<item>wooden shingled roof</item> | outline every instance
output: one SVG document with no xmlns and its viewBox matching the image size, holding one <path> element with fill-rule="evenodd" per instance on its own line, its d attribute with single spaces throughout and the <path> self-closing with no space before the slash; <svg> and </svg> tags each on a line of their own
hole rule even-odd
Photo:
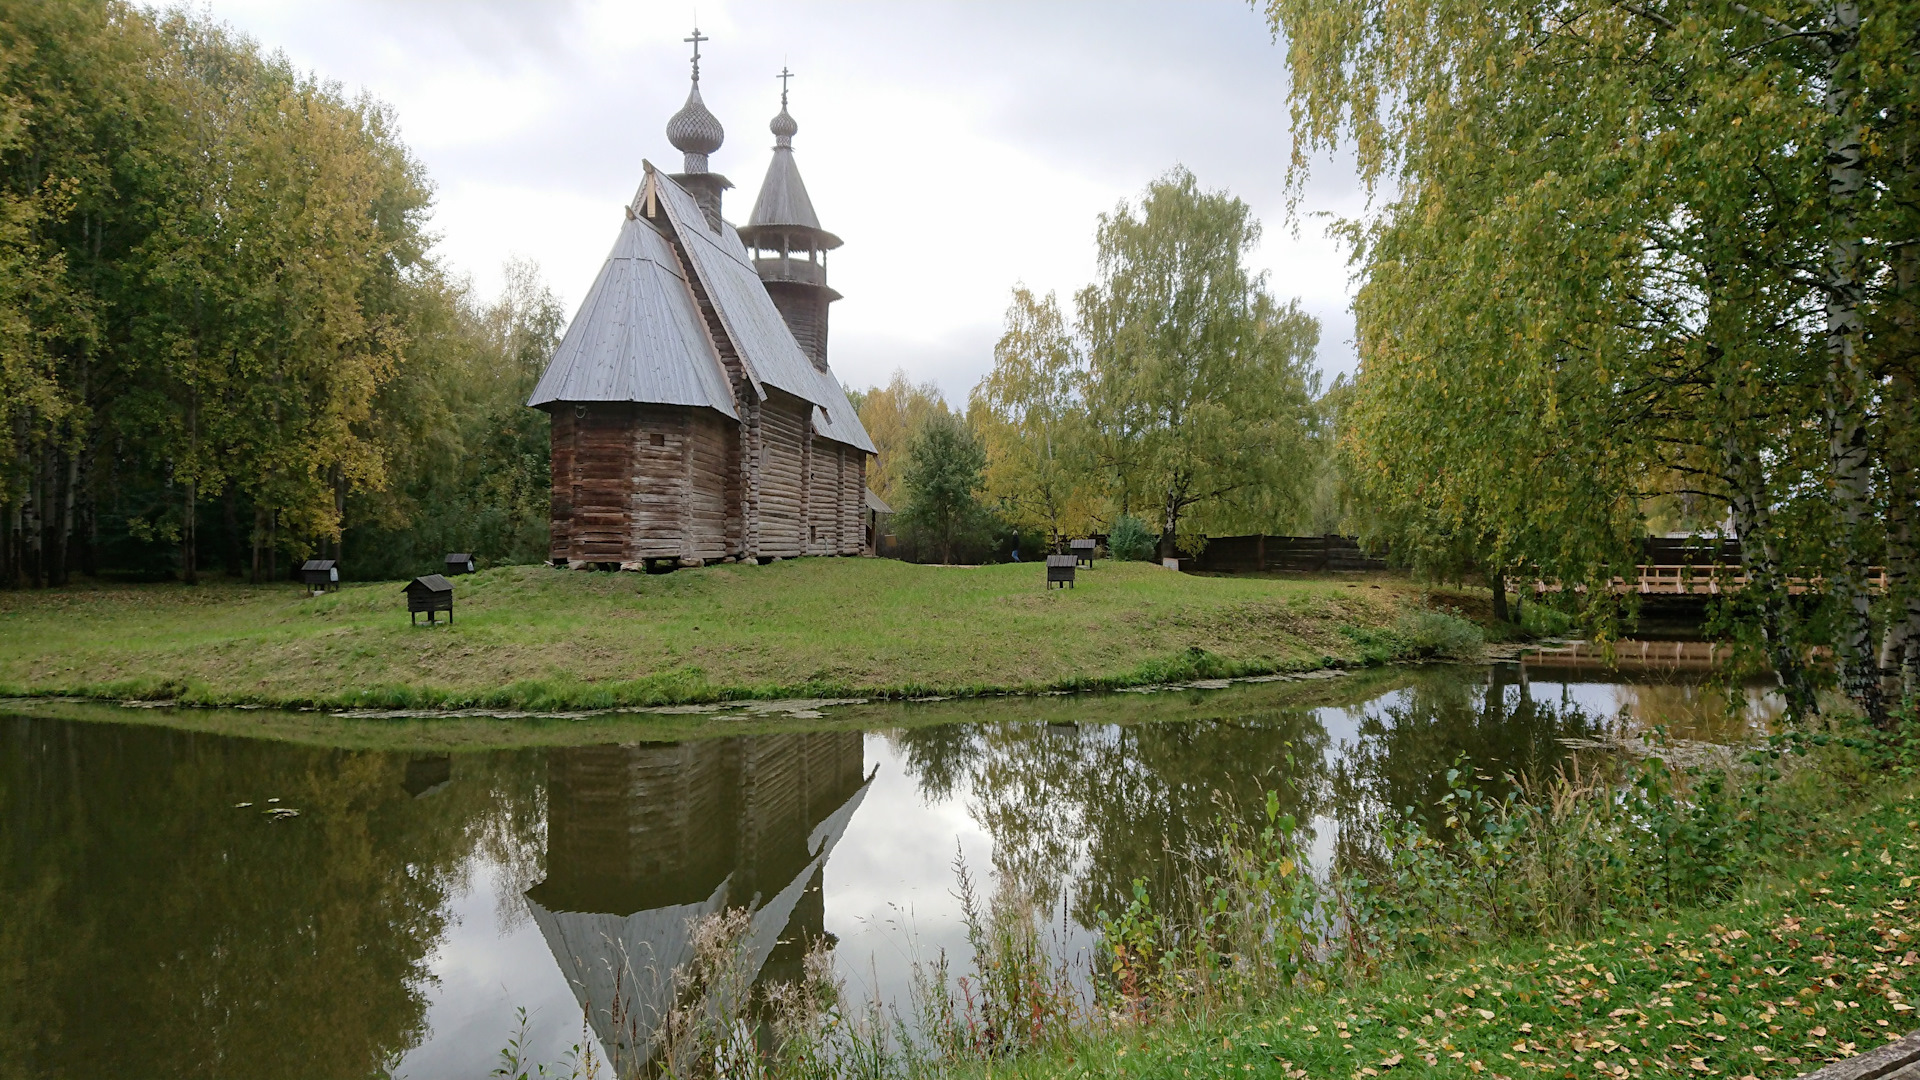
<svg viewBox="0 0 1920 1080">
<path fill-rule="evenodd" d="M 738 418 L 726 373 L 712 347 L 679 264 L 666 239 L 649 224 L 628 215 L 614 245 L 527 404 L 537 407 L 556 402 L 639 402 L 710 407 L 729 417 Z"/>
<path fill-rule="evenodd" d="M 814 404 L 816 434 L 870 452 L 876 451 L 836 377 L 818 371 L 800 348 L 764 286 L 734 228 L 724 222 L 716 233 L 692 195 L 648 162 L 646 176 L 613 250 L 527 404 L 537 406 L 566 401 L 626 401 L 711 407 L 737 419 L 724 368 L 710 340 L 671 243 L 644 218 L 643 208 L 657 205 L 704 290 L 756 390 L 771 386 Z"/>
<path fill-rule="evenodd" d="M 783 227 L 806 230 L 815 236 L 822 247 L 830 249 L 841 245 L 840 239 L 822 228 L 796 164 L 791 148 L 783 146 L 776 149 L 747 223 L 746 232 L 777 231 Z"/>
</svg>

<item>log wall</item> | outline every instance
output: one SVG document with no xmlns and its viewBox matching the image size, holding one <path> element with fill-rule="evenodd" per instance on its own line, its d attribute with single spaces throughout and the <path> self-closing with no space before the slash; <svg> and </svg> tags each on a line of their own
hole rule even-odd
<svg viewBox="0 0 1920 1080">
<path fill-rule="evenodd" d="M 809 485 L 809 552 L 821 555 L 859 555 L 865 548 L 865 481 L 866 453 L 852 446 L 818 438 L 813 447 L 813 467 Z"/>
<path fill-rule="evenodd" d="M 806 470 L 811 404 L 769 387 L 770 398 L 759 406 L 759 455 L 755 508 L 757 543 L 749 554 L 761 557 L 793 557 L 806 553 L 805 534 Z"/>
<path fill-rule="evenodd" d="M 768 281 L 766 289 L 800 347 L 819 371 L 827 372 L 828 302 L 819 289 L 811 285 Z"/>
<path fill-rule="evenodd" d="M 1355 571 L 1381 571 L 1389 568 L 1385 560 L 1368 555 L 1354 538 L 1335 536 L 1303 537 L 1268 535 L 1209 537 L 1206 546 L 1192 565 L 1199 570 L 1234 572 L 1254 572 L 1274 570 L 1304 572 Z"/>
<path fill-rule="evenodd" d="M 637 564 L 648 559 L 721 559 L 742 549 L 737 424 L 707 408 L 595 402 L 584 407 L 562 404 L 552 415 L 552 559 L 575 563 Z"/>
<path fill-rule="evenodd" d="M 629 487 L 631 472 L 631 407 L 623 404 L 570 405 L 563 402 L 552 411 L 551 439 L 552 461 L 552 559 L 591 562 L 624 562 L 629 528 Z"/>
<path fill-rule="evenodd" d="M 841 459 L 840 444 L 816 437 L 811 448 L 808 482 L 808 553 L 816 555 L 834 555 L 838 548 L 838 511 Z"/>
<path fill-rule="evenodd" d="M 869 455 L 863 450 L 846 445 L 842 449 L 848 461 L 843 474 L 841 555 L 859 555 L 865 550 L 866 536 L 866 472 Z"/>
</svg>

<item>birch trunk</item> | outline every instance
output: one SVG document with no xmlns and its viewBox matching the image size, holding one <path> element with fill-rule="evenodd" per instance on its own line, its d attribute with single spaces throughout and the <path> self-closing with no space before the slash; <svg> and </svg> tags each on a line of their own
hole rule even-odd
<svg viewBox="0 0 1920 1080">
<path fill-rule="evenodd" d="M 1920 478 L 1920 433 L 1915 422 L 1888 425 L 1886 436 L 1889 506 L 1887 529 L 1887 564 L 1889 595 L 1893 599 L 1880 660 L 1885 695 L 1896 700 L 1920 697 L 1920 549 Z M 1920 393 L 1916 393 L 1913 371 L 1897 366 L 1889 382 L 1887 406 L 1890 416 L 1920 417 Z"/>
<path fill-rule="evenodd" d="M 1874 518 L 1871 488 L 1872 459 L 1867 418 L 1870 390 L 1861 350 L 1865 294 L 1859 216 L 1865 184 L 1862 129 L 1854 114 L 1860 74 L 1858 49 L 1860 10 L 1855 0 L 1837 0 L 1828 8 L 1826 109 L 1836 124 L 1826 155 L 1828 256 L 1825 268 L 1827 361 L 1825 405 L 1829 444 L 1829 478 L 1839 529 L 1840 563 L 1831 588 L 1838 611 L 1835 645 L 1843 692 L 1877 725 L 1886 719 L 1873 640 L 1872 597 L 1867 584 L 1867 532 Z"/>
</svg>

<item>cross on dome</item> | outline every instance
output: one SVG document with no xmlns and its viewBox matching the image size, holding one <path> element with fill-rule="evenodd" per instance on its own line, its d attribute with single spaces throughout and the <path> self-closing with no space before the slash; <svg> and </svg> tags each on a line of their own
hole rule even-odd
<svg viewBox="0 0 1920 1080">
<path fill-rule="evenodd" d="M 699 79 L 700 45 L 702 42 L 711 40 L 710 37 L 702 35 L 696 25 L 692 32 L 692 36 L 685 38 L 682 42 L 690 42 L 693 46 L 691 65 L 692 65 L 692 80 L 697 83 Z"/>
<path fill-rule="evenodd" d="M 792 137 L 797 131 L 797 124 L 788 112 L 788 81 L 794 74 L 784 64 L 782 71 L 777 77 L 782 82 L 781 109 L 770 125 L 770 130 L 777 138 L 777 148 L 790 147 Z"/>
</svg>

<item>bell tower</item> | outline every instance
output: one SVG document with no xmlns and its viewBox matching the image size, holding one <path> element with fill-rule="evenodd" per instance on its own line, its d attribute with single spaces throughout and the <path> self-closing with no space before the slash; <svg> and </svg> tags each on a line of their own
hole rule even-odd
<svg viewBox="0 0 1920 1080">
<path fill-rule="evenodd" d="M 802 350 L 820 372 L 828 372 L 828 305 L 841 296 L 827 285 L 827 251 L 841 246 L 841 240 L 821 227 L 795 162 L 792 141 L 798 126 L 788 111 L 787 81 L 793 74 L 782 68 L 781 110 L 769 126 L 776 139 L 773 157 L 747 224 L 737 230 L 740 238 L 749 249 L 762 282 Z"/>
</svg>

